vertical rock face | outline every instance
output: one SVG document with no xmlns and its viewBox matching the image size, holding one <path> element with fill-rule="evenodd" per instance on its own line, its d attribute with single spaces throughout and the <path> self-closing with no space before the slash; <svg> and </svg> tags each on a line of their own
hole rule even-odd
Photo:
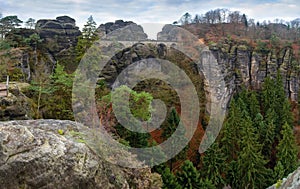
<svg viewBox="0 0 300 189">
<path fill-rule="evenodd" d="M 214 55 L 217 60 L 219 65 L 222 70 L 226 83 L 233 92 L 237 89 L 242 85 L 256 89 L 261 89 L 264 80 L 267 76 L 276 77 L 278 69 L 280 72 L 283 80 L 283 84 L 287 95 L 292 101 L 296 101 L 298 97 L 299 85 L 300 83 L 299 78 L 300 78 L 298 66 L 294 64 L 291 58 L 292 49 L 287 47 L 276 53 L 272 51 L 268 52 L 262 52 L 255 49 L 251 49 L 246 45 L 229 45 L 225 43 L 219 45 L 213 44 L 209 46 L 210 50 Z"/>
<path fill-rule="evenodd" d="M 24 121 L 0 122 L 0 185 L 2 189 L 27 188 L 81 188 L 98 189 L 109 188 L 161 188 L 161 178 L 156 174 L 152 174 L 150 168 L 135 170 L 121 167 L 108 163 L 101 155 L 96 152 L 91 150 L 84 142 L 81 131 L 86 129 L 83 125 L 69 121 L 47 120 L 29 120 Z"/>
</svg>

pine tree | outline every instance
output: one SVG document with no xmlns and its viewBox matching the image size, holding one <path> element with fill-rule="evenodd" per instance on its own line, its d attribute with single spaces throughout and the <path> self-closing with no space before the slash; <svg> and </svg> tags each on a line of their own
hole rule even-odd
<svg viewBox="0 0 300 189">
<path fill-rule="evenodd" d="M 186 160 L 182 166 L 181 169 L 181 171 L 177 172 L 176 176 L 177 176 L 178 183 L 180 184 L 181 188 L 188 189 L 200 189 L 201 187 L 200 175 L 196 168 L 194 167 L 193 163 L 188 160 Z"/>
<path fill-rule="evenodd" d="M 290 173 L 294 171 L 297 167 L 298 164 L 297 159 L 297 147 L 295 137 L 293 134 L 293 131 L 291 127 L 286 122 L 283 126 L 281 133 L 282 137 L 282 139 L 280 140 L 278 145 L 277 148 L 278 151 L 276 155 L 277 157 L 277 166 L 279 161 L 280 162 L 284 168 L 284 176 L 286 176 Z"/>
<path fill-rule="evenodd" d="M 202 163 L 203 167 L 201 170 L 201 178 L 209 179 L 207 180 L 211 181 L 211 183 L 219 188 L 222 188 L 225 184 L 225 182 L 222 176 L 222 173 L 225 168 L 226 170 L 225 158 L 223 153 L 219 147 L 218 143 L 214 143 L 205 153 L 204 157 L 202 159 Z"/>
<path fill-rule="evenodd" d="M 175 176 L 170 170 L 169 168 L 165 168 L 162 174 L 161 175 L 163 182 L 163 187 L 161 188 L 165 189 L 169 189 L 172 188 L 177 189 L 181 189 L 181 188 Z"/>
</svg>

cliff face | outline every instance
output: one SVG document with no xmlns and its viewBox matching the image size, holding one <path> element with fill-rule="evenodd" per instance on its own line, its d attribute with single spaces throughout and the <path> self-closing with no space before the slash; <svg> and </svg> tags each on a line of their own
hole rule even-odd
<svg viewBox="0 0 300 189">
<path fill-rule="evenodd" d="M 262 84 L 267 76 L 276 77 L 278 69 L 280 71 L 287 96 L 293 101 L 296 101 L 298 97 L 299 86 L 300 82 L 299 67 L 299 63 L 292 59 L 293 48 L 289 47 L 285 47 L 275 52 L 275 50 L 267 52 L 262 51 L 256 48 L 252 48 L 246 44 L 232 44 L 224 42 L 220 44 L 211 44 L 209 48 L 216 58 L 224 76 L 226 84 L 234 91 L 243 84 L 248 87 L 255 89 L 261 89 Z"/>
<path fill-rule="evenodd" d="M 79 29 L 75 24 L 75 20 L 67 16 L 60 16 L 54 20 L 46 19 L 37 21 L 36 28 L 35 30 L 31 29 L 19 28 L 13 30 L 7 35 L 6 39 L 12 43 L 14 48 L 4 49 L 0 51 L 0 80 L 1 82 L 4 75 L 6 79 L 7 71 L 11 77 L 11 80 L 18 81 L 29 82 L 33 80 L 35 81 L 47 78 L 53 71 L 57 62 L 65 66 L 68 71 L 74 71 L 77 66 L 75 48 L 77 44 L 77 37 L 82 34 Z M 41 38 L 35 41 L 29 37 L 36 33 Z"/>
<path fill-rule="evenodd" d="M 146 168 L 137 170 L 120 167 L 107 162 L 96 152 L 90 149 L 85 143 L 85 139 L 81 131 L 87 129 L 80 124 L 69 121 L 47 120 L 29 120 L 27 121 L 22 121 L 0 122 L 0 184 L 2 189 L 23 188 L 113 188 L 157 188 L 161 187 L 161 180 L 159 175 L 151 173 L 151 170 Z"/>
</svg>

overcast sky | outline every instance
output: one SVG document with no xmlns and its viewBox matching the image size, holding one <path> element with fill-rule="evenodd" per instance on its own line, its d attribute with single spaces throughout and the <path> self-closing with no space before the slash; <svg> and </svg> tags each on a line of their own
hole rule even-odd
<svg viewBox="0 0 300 189">
<path fill-rule="evenodd" d="M 114 21 L 118 19 L 129 20 L 133 21 L 139 24 L 146 23 L 161 23 L 166 24 L 178 20 L 186 11 L 193 15 L 198 14 L 203 14 L 211 9 L 222 8 L 227 8 L 232 11 L 236 10 L 246 14 L 249 18 L 253 18 L 257 21 L 268 20 L 272 21 L 276 18 L 281 18 L 287 20 L 291 20 L 300 17 L 300 1 L 298 0 L 241 0 L 106 0 L 108 1 L 100 0 L 0 0 L 0 12 L 3 16 L 12 15 L 17 15 L 21 20 L 25 21 L 29 18 L 40 19 L 53 19 L 58 16 L 67 15 L 75 19 L 78 26 L 81 28 L 91 14 L 92 15 L 97 24 L 99 24 Z"/>
</svg>

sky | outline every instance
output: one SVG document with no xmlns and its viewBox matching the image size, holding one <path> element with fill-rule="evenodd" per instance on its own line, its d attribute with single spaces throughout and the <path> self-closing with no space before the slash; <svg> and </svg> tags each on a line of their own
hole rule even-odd
<svg viewBox="0 0 300 189">
<path fill-rule="evenodd" d="M 4 16 L 13 15 L 17 15 L 21 20 L 25 21 L 29 18 L 33 18 L 37 20 L 42 19 L 54 19 L 58 16 L 66 15 L 76 19 L 76 25 L 81 28 L 86 22 L 88 18 L 91 14 L 98 25 L 108 22 L 112 22 L 119 19 L 126 21 L 133 21 L 139 24 L 149 23 L 145 25 L 148 31 L 155 30 L 161 28 L 160 24 L 169 24 L 178 20 L 184 13 L 188 12 L 193 15 L 198 14 L 203 14 L 208 11 L 218 8 L 226 8 L 232 11 L 238 10 L 239 11 L 246 14 L 249 18 L 253 18 L 257 21 L 270 20 L 272 21 L 276 18 L 287 20 L 292 20 L 300 17 L 300 0 L 223 0 L 105 0 L 32 0 L 0 0 L 0 12 Z"/>
</svg>

